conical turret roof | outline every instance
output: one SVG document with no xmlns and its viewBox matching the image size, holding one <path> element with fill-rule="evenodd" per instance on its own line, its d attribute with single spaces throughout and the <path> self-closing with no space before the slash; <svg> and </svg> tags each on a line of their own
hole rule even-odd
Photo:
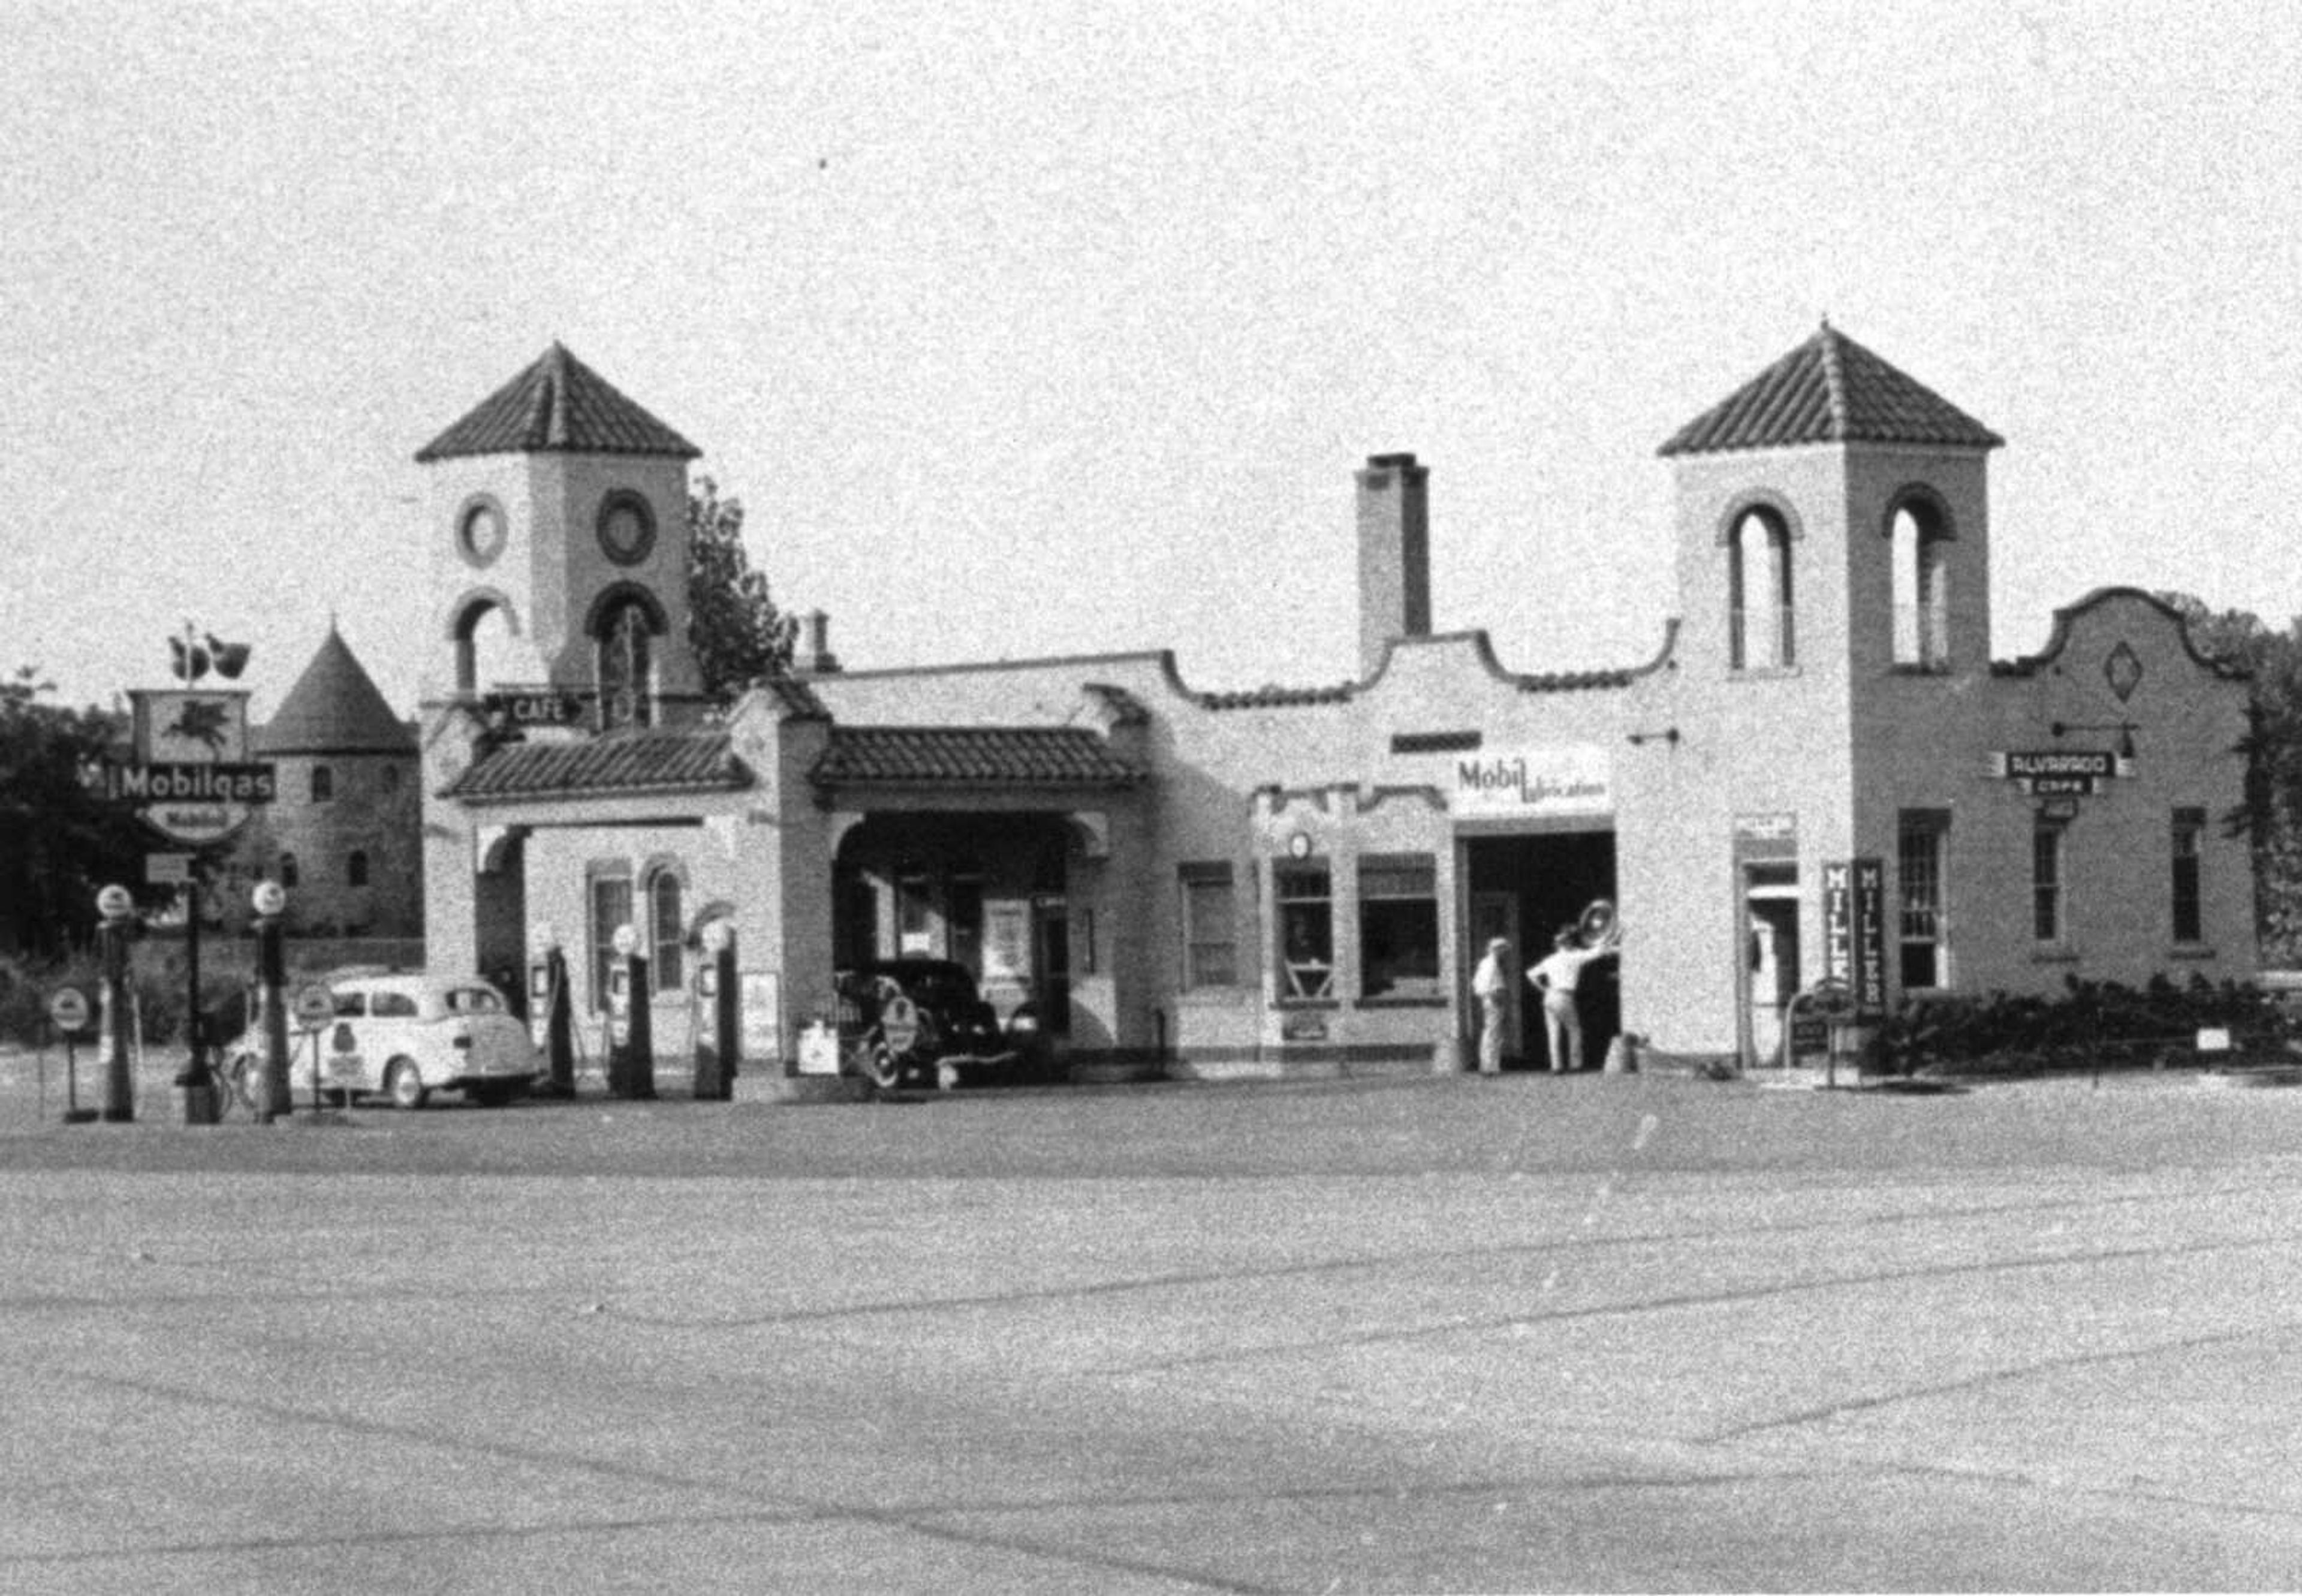
<svg viewBox="0 0 2302 1596">
<path fill-rule="evenodd" d="M 1986 449 L 2001 447 L 2005 440 L 1944 399 L 1824 322 L 1815 334 L 1724 400 L 1680 429 L 1658 451 L 1665 457 L 1824 442 L 1872 442 Z"/>
<path fill-rule="evenodd" d="M 262 755 L 365 752 L 412 753 L 417 749 L 414 730 L 392 712 L 383 696 L 332 622 L 329 634 L 271 718 L 258 729 L 253 741 Z"/>
<path fill-rule="evenodd" d="M 415 458 L 419 464 L 458 457 L 543 452 L 669 456 L 694 459 L 702 451 L 613 386 L 556 342 L 536 361 L 419 451 Z"/>
</svg>

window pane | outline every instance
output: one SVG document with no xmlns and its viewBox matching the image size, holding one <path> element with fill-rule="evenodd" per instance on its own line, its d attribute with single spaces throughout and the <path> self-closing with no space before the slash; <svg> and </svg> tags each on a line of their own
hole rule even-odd
<svg viewBox="0 0 2302 1596">
<path fill-rule="evenodd" d="M 2042 942 L 2059 941 L 2061 935 L 2060 870 L 2062 834 L 2058 828 L 2041 828 L 2034 834 L 2033 861 L 2033 938 Z"/>
<path fill-rule="evenodd" d="M 2205 818 L 2204 809 L 2184 808 L 2174 811 L 2172 847 L 2172 935 L 2177 942 L 2194 943 L 2203 940 L 2201 866 Z"/>
<path fill-rule="evenodd" d="M 1323 866 L 1279 866 L 1274 882 L 1279 903 L 1278 948 L 1280 995 L 1283 998 L 1326 998 L 1332 995 L 1332 932 L 1329 873 Z"/>
<path fill-rule="evenodd" d="M 592 945 L 592 1000 L 596 1011 L 606 1008 L 609 965 L 613 954 L 613 936 L 618 928 L 632 920 L 632 884 L 626 877 L 598 878 L 592 884 L 591 941 Z"/>
<path fill-rule="evenodd" d="M 652 984 L 656 991 L 677 991 L 684 983 L 682 934 L 683 914 L 681 884 L 676 875 L 665 870 L 655 877 L 651 890 L 652 932 L 651 939 Z"/>
<path fill-rule="evenodd" d="M 1900 986 L 1906 991 L 1943 986 L 1941 866 L 1945 839 L 1942 831 L 1931 821 L 1905 815 L 1898 836 Z"/>
<path fill-rule="evenodd" d="M 1236 985 L 1235 909 L 1230 866 L 1182 866 L 1186 987 L 1226 987 Z"/>
</svg>

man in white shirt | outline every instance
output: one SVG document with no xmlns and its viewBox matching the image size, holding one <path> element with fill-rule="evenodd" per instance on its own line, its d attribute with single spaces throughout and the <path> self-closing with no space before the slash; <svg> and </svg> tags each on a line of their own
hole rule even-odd
<svg viewBox="0 0 2302 1596">
<path fill-rule="evenodd" d="M 1597 946 L 1583 947 L 1575 926 L 1562 926 L 1555 936 L 1553 951 L 1527 971 L 1527 979 L 1542 995 L 1551 1071 L 1555 1072 L 1579 1071 L 1584 1068 L 1582 1031 L 1576 992 L 1582 972 L 1588 964 L 1616 954 L 1620 938 L 1619 926 L 1611 928 Z"/>
<path fill-rule="evenodd" d="M 1481 1007 L 1482 1027 L 1479 1040 L 1479 1072 L 1483 1075 L 1499 1074 L 1503 1053 L 1503 1030 L 1508 1015 L 1508 970 L 1511 962 L 1509 944 L 1507 938 L 1496 937 L 1490 942 L 1487 952 L 1474 971 L 1471 988 Z"/>
</svg>

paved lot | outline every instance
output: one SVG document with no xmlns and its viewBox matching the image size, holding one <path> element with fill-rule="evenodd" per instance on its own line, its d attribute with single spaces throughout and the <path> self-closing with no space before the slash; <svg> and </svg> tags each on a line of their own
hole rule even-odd
<svg viewBox="0 0 2302 1596">
<path fill-rule="evenodd" d="M 1938 1096 L 1798 1093 L 1665 1079 L 1527 1078 L 1003 1094 L 919 1104 L 794 1108 L 605 1103 L 354 1114 L 349 1124 L 183 1130 L 159 1092 L 129 1127 L 40 1122 L 23 1061 L 0 1061 L 0 1589 L 38 1591 L 425 1590 L 1366 1591 L 2293 1588 L 2302 1575 L 2301 1091 L 2237 1090 L 2177 1078 L 2041 1084 Z"/>
</svg>

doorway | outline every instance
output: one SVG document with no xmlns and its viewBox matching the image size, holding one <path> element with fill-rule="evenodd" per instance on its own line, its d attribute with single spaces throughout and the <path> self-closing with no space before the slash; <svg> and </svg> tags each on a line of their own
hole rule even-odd
<svg viewBox="0 0 2302 1596">
<path fill-rule="evenodd" d="M 1458 1003 L 1466 1043 L 1475 1048 L 1480 1010 L 1468 984 L 1490 939 L 1500 935 L 1510 941 L 1514 978 L 1506 1021 L 1503 1068 L 1509 1070 L 1548 1070 L 1548 1047 L 1539 1008 L 1525 979 L 1525 970 L 1550 951 L 1557 928 L 1575 924 L 1593 900 L 1616 898 L 1616 849 L 1613 833 L 1609 830 L 1538 833 L 1469 838 L 1463 841 L 1461 878 L 1467 885 L 1464 906 Z M 1585 966 L 1577 989 L 1586 1066 L 1600 1063 L 1621 1026 L 1618 960 L 1609 959 Z"/>
<path fill-rule="evenodd" d="M 1802 987 L 1798 882 L 1795 863 L 1754 863 L 1744 866 L 1745 951 L 1743 975 L 1744 1020 L 1743 1027 L 1746 1064 L 1764 1067 L 1784 1063 L 1784 1029 L 1791 1001 Z"/>
</svg>

